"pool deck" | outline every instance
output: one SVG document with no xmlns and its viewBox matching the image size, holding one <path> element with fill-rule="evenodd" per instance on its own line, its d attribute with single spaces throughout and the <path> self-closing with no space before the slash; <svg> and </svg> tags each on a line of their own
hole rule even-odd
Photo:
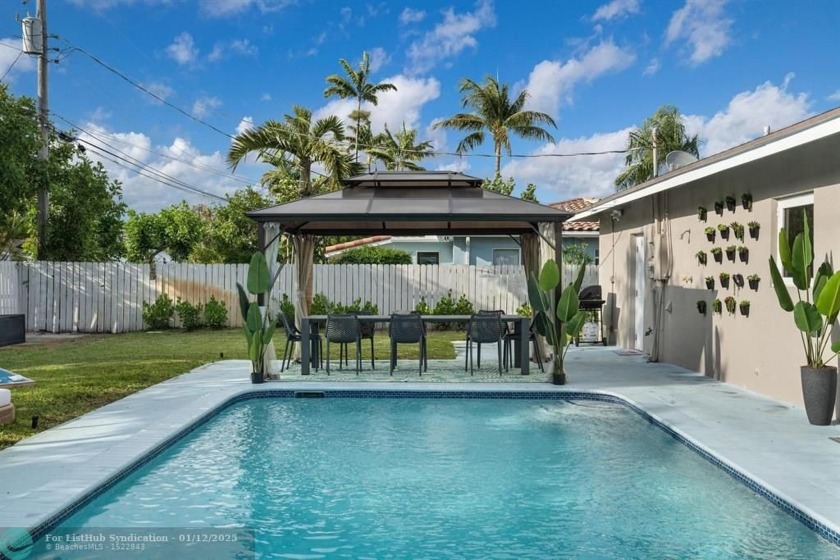
<svg viewBox="0 0 840 560">
<path fill-rule="evenodd" d="M 305 381 L 293 372 L 278 381 L 253 386 L 248 379 L 249 362 L 232 360 L 209 364 L 140 392 L 0 451 L 0 528 L 17 527 L 31 529 L 42 526 L 67 509 L 83 495 L 90 493 L 184 429 L 232 398 L 253 391 L 339 389 L 385 391 L 413 391 L 598 392 L 622 398 L 664 424 L 691 443 L 763 486 L 829 529 L 837 537 L 840 533 L 840 443 L 830 438 L 840 438 L 840 425 L 817 427 L 809 425 L 803 409 L 775 401 L 670 364 L 647 362 L 644 355 L 622 355 L 621 349 L 592 346 L 571 349 L 566 359 L 571 382 L 561 387 L 539 382 L 545 377 L 535 367 L 528 379 L 511 372 L 499 380 L 497 374 L 485 376 L 494 383 L 449 382 L 431 375 L 418 382 L 409 362 L 400 365 L 400 374 L 390 378 L 386 370 L 375 377 L 334 372 L 328 382 L 321 378 Z M 460 367 L 452 368 L 463 380 L 468 380 Z"/>
</svg>

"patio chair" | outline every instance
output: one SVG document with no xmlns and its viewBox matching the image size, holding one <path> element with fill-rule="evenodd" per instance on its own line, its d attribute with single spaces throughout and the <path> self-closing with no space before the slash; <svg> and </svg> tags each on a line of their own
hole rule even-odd
<svg viewBox="0 0 840 560">
<path fill-rule="evenodd" d="M 471 317 L 469 322 L 465 362 L 465 372 L 469 361 L 469 371 L 472 376 L 474 372 L 473 369 L 472 346 L 474 344 L 479 345 L 483 343 L 496 343 L 497 345 L 499 374 L 502 375 L 502 344 L 504 333 L 504 326 L 500 315 L 494 314 L 476 314 Z M 480 369 L 480 361 L 478 366 Z"/>
<path fill-rule="evenodd" d="M 513 331 L 507 331 L 504 335 L 504 359 L 506 372 L 512 364 L 514 355 L 512 345 L 519 344 L 521 332 L 521 323 L 516 322 Z M 538 366 L 542 372 L 545 372 L 543 360 L 540 350 L 540 346 L 537 340 L 536 324 L 532 320 L 529 326 L 529 342 L 533 344 L 534 353 Z"/>
<path fill-rule="evenodd" d="M 422 372 L 428 368 L 428 363 L 425 326 L 419 314 L 414 312 L 406 314 L 392 314 L 389 325 L 390 349 L 390 375 L 392 375 L 397 363 L 397 345 L 405 343 L 417 343 L 419 346 L 419 373 L 422 377 Z"/>
<path fill-rule="evenodd" d="M 476 312 L 476 315 L 483 316 L 494 316 L 500 319 L 506 313 L 502 310 L 480 310 Z M 477 364 L 480 369 L 481 357 L 481 343 L 477 343 Z M 468 346 L 470 342 L 470 334 L 469 323 L 467 326 L 466 339 Z M 503 322 L 504 334 L 507 334 L 508 330 L 507 325 Z M 465 363 L 465 372 L 467 368 Z"/>
<path fill-rule="evenodd" d="M 358 318 L 355 314 L 332 314 L 327 316 L 326 330 L 325 334 L 326 342 L 326 359 L 327 357 L 326 370 L 328 376 L 330 369 L 330 342 L 339 343 L 340 349 L 347 344 L 351 343 L 355 343 L 356 347 L 356 370 L 357 376 L 361 368 L 361 337 L 360 326 Z M 343 367 L 342 352 L 340 351 L 339 368 Z"/>
<path fill-rule="evenodd" d="M 371 368 L 375 370 L 374 341 L 376 323 L 372 322 L 360 322 L 360 336 L 362 340 L 369 339 L 371 347 Z M 357 312 L 356 316 L 373 315 L 373 313 L 367 312 Z M 345 358 L 347 357 L 346 350 L 346 344 L 345 347 Z"/>
<path fill-rule="evenodd" d="M 281 363 L 281 372 L 290 366 L 293 354 L 292 350 L 295 342 L 302 342 L 302 338 L 300 330 L 289 319 L 282 311 L 280 315 L 286 338 L 286 342 Z M 312 331 L 310 335 L 311 355 L 314 361 L 316 371 L 320 369 L 323 351 L 323 340 L 319 333 Z"/>
</svg>

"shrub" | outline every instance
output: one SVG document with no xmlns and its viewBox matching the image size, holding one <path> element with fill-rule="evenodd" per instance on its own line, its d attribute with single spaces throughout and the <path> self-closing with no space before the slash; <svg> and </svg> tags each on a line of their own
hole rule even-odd
<svg viewBox="0 0 840 560">
<path fill-rule="evenodd" d="M 396 249 L 381 247 L 373 247 L 367 246 L 350 249 L 330 259 L 330 262 L 334 264 L 412 264 L 412 258 L 411 254 L 405 251 Z"/>
<path fill-rule="evenodd" d="M 424 295 L 420 300 L 415 307 L 415 311 L 423 315 L 429 315 L 433 313 L 432 309 L 427 302 Z"/>
<path fill-rule="evenodd" d="M 166 329 L 171 327 L 170 323 L 175 311 L 175 307 L 171 299 L 167 294 L 161 294 L 151 305 L 143 301 L 143 320 L 148 329 Z"/>
<path fill-rule="evenodd" d="M 515 310 L 515 314 L 526 317 L 532 317 L 532 309 L 530 303 L 526 302 Z"/>
<path fill-rule="evenodd" d="M 315 315 L 325 315 L 330 313 L 330 303 L 328 299 L 325 295 L 321 293 L 314 294 L 314 296 L 310 306 L 310 314 Z"/>
<path fill-rule="evenodd" d="M 282 296 L 279 306 L 280 310 L 286 317 L 290 324 L 291 325 L 295 324 L 296 312 L 295 305 L 290 299 L 288 295 L 284 293 Z M 314 311 L 314 298 L 313 301 L 313 314 L 317 314 Z M 282 321 L 279 323 L 282 324 Z"/>
<path fill-rule="evenodd" d="M 226 307 L 224 303 L 217 300 L 212 295 L 210 299 L 204 306 L 204 321 L 207 327 L 214 330 L 224 328 L 227 324 L 228 320 Z"/>
<path fill-rule="evenodd" d="M 183 328 L 188 331 L 196 330 L 202 326 L 202 304 L 194 305 L 186 301 L 183 301 L 179 298 L 175 306 L 175 311 L 178 313 L 182 327 Z"/>
</svg>

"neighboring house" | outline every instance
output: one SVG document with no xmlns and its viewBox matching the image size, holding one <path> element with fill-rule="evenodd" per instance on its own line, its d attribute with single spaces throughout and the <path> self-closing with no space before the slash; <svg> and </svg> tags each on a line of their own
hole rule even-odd
<svg viewBox="0 0 840 560">
<path fill-rule="evenodd" d="M 325 251 L 327 257 L 338 255 L 347 250 L 362 246 L 381 246 L 405 251 L 411 254 L 413 262 L 417 264 L 453 264 L 482 266 L 503 265 L 522 265 L 520 246 L 517 239 L 506 236 L 429 236 L 416 237 L 380 236 L 370 237 L 327 247 Z M 575 244 L 584 244 L 597 265 L 599 256 L 598 233 L 599 221 L 563 223 L 563 247 Z M 578 212 L 594 203 L 597 199 L 578 198 L 546 205 L 551 207 L 570 212 Z"/>
<path fill-rule="evenodd" d="M 769 275 L 768 257 L 777 255 L 779 228 L 801 232 L 804 214 L 812 223 L 813 244 L 819 263 L 827 257 L 838 268 L 840 257 L 840 109 L 836 109 L 677 169 L 630 189 L 605 198 L 571 220 L 600 219 L 601 284 L 607 301 L 604 311 L 612 342 L 625 348 L 642 350 L 656 360 L 676 364 L 796 405 L 802 402 L 799 368 L 805 361 L 801 340 L 791 314 L 781 311 Z M 712 301 L 729 297 L 750 302 L 749 314 L 712 312 Z M 747 247 L 746 259 L 723 257 L 719 264 L 710 252 L 715 246 L 724 249 L 731 245 Z M 728 240 L 723 240 L 716 226 L 737 222 L 745 227 L 744 241 L 735 239 L 730 227 Z M 714 203 L 734 196 L 737 206 L 718 215 Z M 756 239 L 752 237 L 746 227 L 752 221 L 761 225 Z M 750 274 L 761 277 L 757 289 L 751 289 L 746 280 Z M 708 240 L 704 230 L 709 226 L 717 231 L 714 242 Z M 752 196 L 751 209 L 742 208 L 743 194 Z M 721 287 L 720 273 L 731 274 L 728 287 Z M 697 301 L 706 301 L 708 311 L 704 316 L 698 310 Z M 696 254 L 701 251 L 707 253 L 707 264 L 701 265 Z M 739 273 L 744 279 L 743 287 L 736 286 L 732 279 Z M 699 206 L 707 209 L 705 222 L 698 217 Z M 714 279 L 714 289 L 706 289 L 705 277 Z M 792 283 L 786 282 L 796 302 Z"/>
</svg>

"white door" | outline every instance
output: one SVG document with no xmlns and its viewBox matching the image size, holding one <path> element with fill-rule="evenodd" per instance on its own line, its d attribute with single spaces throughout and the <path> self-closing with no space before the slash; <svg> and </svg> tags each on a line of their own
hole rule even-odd
<svg viewBox="0 0 840 560">
<path fill-rule="evenodd" d="M 634 348 L 640 351 L 644 349 L 644 314 L 645 292 L 646 278 L 645 255 L 645 243 L 643 235 L 635 235 L 635 280 L 634 284 L 635 290 L 635 302 L 634 306 L 635 322 L 635 333 Z"/>
</svg>

